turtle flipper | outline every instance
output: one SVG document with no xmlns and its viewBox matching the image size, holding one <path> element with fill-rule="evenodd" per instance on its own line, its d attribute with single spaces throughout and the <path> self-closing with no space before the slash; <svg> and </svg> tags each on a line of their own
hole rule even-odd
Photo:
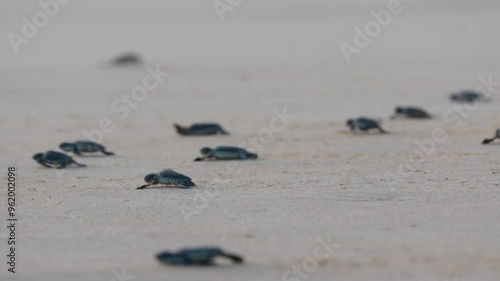
<svg viewBox="0 0 500 281">
<path fill-rule="evenodd" d="M 377 126 L 377 129 L 381 132 L 379 133 L 385 134 L 389 133 L 383 129 L 379 126 Z"/>
<path fill-rule="evenodd" d="M 231 260 L 235 263 L 243 263 L 243 261 L 244 261 L 242 257 L 234 254 L 223 253 L 221 254 L 220 255 L 220 256 L 225 257 Z"/>
<path fill-rule="evenodd" d="M 107 151 L 104 149 L 103 149 L 99 151 L 106 155 L 114 155 L 114 153 L 112 152 Z"/>
<path fill-rule="evenodd" d="M 495 138 L 488 139 L 484 139 L 482 143 L 483 144 L 489 144 L 489 143 L 494 141 L 497 137 L 493 137 Z"/>
<path fill-rule="evenodd" d="M 174 124 L 174 128 L 175 127 L 178 134 L 183 135 L 189 135 L 191 134 L 190 130 L 187 129 L 177 124 Z"/>
<path fill-rule="evenodd" d="M 146 184 L 135 189 L 139 189 L 137 190 L 141 189 L 145 189 L 145 188 L 150 186 L 153 184 L 150 183 Z"/>
<path fill-rule="evenodd" d="M 82 155 L 80 151 L 77 146 L 78 145 L 74 145 L 73 148 L 73 153 L 76 155 L 81 157 Z"/>
<path fill-rule="evenodd" d="M 197 186 L 190 180 L 186 180 L 185 183 L 186 186 L 188 187 Z"/>
<path fill-rule="evenodd" d="M 206 157 L 197 157 L 199 158 L 195 158 L 194 161 L 202 161 L 206 160 Z"/>
</svg>

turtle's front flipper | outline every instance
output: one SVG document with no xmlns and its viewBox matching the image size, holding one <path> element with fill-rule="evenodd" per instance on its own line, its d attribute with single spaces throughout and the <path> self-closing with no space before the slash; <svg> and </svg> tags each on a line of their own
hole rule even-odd
<svg viewBox="0 0 500 281">
<path fill-rule="evenodd" d="M 235 263 L 243 263 L 243 258 L 240 256 L 232 254 L 224 253 L 222 253 L 221 256 L 225 257 L 232 260 Z"/>
<path fill-rule="evenodd" d="M 257 159 L 258 157 L 259 156 L 255 153 L 247 153 L 246 158 L 247 159 Z"/>
<path fill-rule="evenodd" d="M 203 161 L 207 158 L 205 157 L 197 157 L 199 158 L 195 158 L 194 161 Z"/>
<path fill-rule="evenodd" d="M 388 133 L 388 132 L 383 129 L 379 126 L 377 126 L 377 128 L 380 132 L 381 133 L 385 134 Z"/>
<path fill-rule="evenodd" d="M 112 152 L 107 151 L 104 149 L 103 149 L 99 151 L 106 155 L 114 155 L 114 153 Z"/>
<path fill-rule="evenodd" d="M 175 127 L 177 132 L 181 135 L 190 135 L 191 133 L 189 129 L 184 128 L 181 126 L 177 124 L 174 124 L 174 128 Z"/>
<path fill-rule="evenodd" d="M 179 185 L 183 188 L 189 188 L 193 186 L 197 186 L 190 180 L 184 180 L 180 182 L 179 181 Z"/>
<path fill-rule="evenodd" d="M 145 188 L 150 186 L 153 184 L 149 183 L 147 184 L 146 184 L 135 189 L 145 189 Z"/>
<path fill-rule="evenodd" d="M 82 155 L 76 144 L 75 145 L 74 143 L 72 152 L 76 155 L 82 157 Z"/>
<path fill-rule="evenodd" d="M 489 144 L 489 143 L 494 141 L 497 137 L 493 137 L 495 138 L 488 139 L 484 139 L 482 143 L 483 144 Z"/>
</svg>

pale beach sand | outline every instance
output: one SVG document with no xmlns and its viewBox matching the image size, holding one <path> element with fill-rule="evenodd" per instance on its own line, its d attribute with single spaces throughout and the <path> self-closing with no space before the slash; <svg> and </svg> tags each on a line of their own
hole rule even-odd
<svg viewBox="0 0 500 281">
<path fill-rule="evenodd" d="M 372 19 L 369 11 L 384 9 L 388 1 L 244 1 L 221 22 L 209 1 L 140 1 L 70 1 L 16 56 L 7 39 L 0 43 L 1 140 L 2 186 L 7 186 L 6 168 L 10 165 L 17 167 L 18 262 L 16 275 L 6 271 L 7 230 L 1 227 L 1 280 L 118 280 L 112 273 L 123 269 L 136 280 L 437 280 L 500 280 L 500 144 L 479 145 L 500 127 L 498 86 L 490 101 L 478 106 L 450 124 L 442 116 L 455 108 L 448 98 L 449 92 L 479 86 L 478 76 L 500 78 L 500 39 L 498 35 L 500 8 L 498 1 L 401 1 L 404 8 L 349 65 L 338 48 L 342 40 L 352 44 L 355 26 L 362 26 Z M 85 138 L 81 131 L 95 129 L 103 118 L 111 119 L 116 130 L 104 136 L 102 143 L 117 156 L 75 158 L 90 167 L 83 169 L 52 170 L 39 166 L 31 158 L 34 153 L 57 148 L 60 142 Z M 181 268 L 162 266 L 153 258 L 158 251 L 200 245 L 217 245 L 246 257 L 246 265 L 205 268 Z M 259 160 L 239 162 L 209 162 L 193 162 L 202 146 L 237 145 L 259 137 L 276 115 L 272 111 L 285 109 L 295 117 L 267 143 L 258 142 Z M 158 65 L 170 75 L 122 120 L 110 108 L 114 101 L 141 83 L 149 67 Z M 159 188 L 137 191 L 145 175 L 168 167 L 191 177 L 198 186 L 192 189 Z M 20 31 L 23 16 L 30 17 L 41 8 L 33 1 L 0 2 L 1 35 Z M 397 174 L 400 164 L 406 162 L 435 129 L 442 129 L 447 137 L 398 181 L 387 180 L 386 173 Z M 187 124 L 200 121 L 220 122 L 232 135 L 192 138 L 176 136 L 172 123 Z M 389 134 L 350 135 L 344 120 L 361 115 L 381 119 Z M 305 277 L 285 273 L 314 255 L 320 238 L 337 244 L 330 257 L 316 261 L 317 267 Z M 129 49 L 144 55 L 146 65 L 118 69 L 98 67 L 101 62 Z M 396 105 L 417 105 L 437 116 L 429 121 L 388 120 Z M 0 193 L 1 218 L 7 217 L 7 191 L 4 187 Z M 186 222 L 181 207 L 199 208 L 199 212 Z"/>
</svg>

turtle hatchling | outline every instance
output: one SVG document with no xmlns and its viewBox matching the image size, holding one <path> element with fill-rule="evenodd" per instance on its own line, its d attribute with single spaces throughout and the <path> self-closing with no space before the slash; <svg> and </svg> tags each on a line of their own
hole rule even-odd
<svg viewBox="0 0 500 281">
<path fill-rule="evenodd" d="M 198 248 L 190 248 L 182 249 L 176 253 L 168 252 L 169 251 L 162 252 L 156 255 L 156 257 L 161 263 L 171 265 L 191 266 L 198 265 L 208 266 L 209 265 L 215 265 L 214 261 L 217 257 L 221 257 L 226 258 L 235 263 L 243 263 L 243 259 L 241 256 L 234 254 L 225 252 L 221 249 L 216 247 L 202 247 Z"/>
<path fill-rule="evenodd" d="M 87 153 L 100 152 L 106 155 L 114 155 L 114 153 L 107 151 L 106 151 L 105 147 L 97 143 L 91 141 L 81 140 L 82 141 L 77 141 L 73 143 L 67 143 L 65 142 L 60 144 L 59 147 L 63 150 L 67 152 L 72 152 L 79 156 L 82 156 L 82 153 Z"/>
<path fill-rule="evenodd" d="M 376 129 L 380 131 L 382 133 L 387 133 L 386 131 L 382 129 L 377 121 L 364 117 L 360 117 L 356 119 L 348 119 L 346 123 L 353 132 L 360 131 L 367 131 L 372 129 Z"/>
<path fill-rule="evenodd" d="M 499 139 L 500 141 L 500 130 L 499 128 L 496 132 L 495 136 L 489 139 L 487 139 L 483 140 L 482 144 L 489 144 L 489 143 L 494 141 L 495 139 Z"/>
<path fill-rule="evenodd" d="M 238 160 L 255 159 L 259 158 L 257 154 L 248 152 L 242 148 L 230 146 L 219 146 L 214 149 L 206 147 L 202 148 L 200 151 L 203 156 L 195 159 L 194 161 L 213 160 Z"/>
<path fill-rule="evenodd" d="M 403 117 L 413 119 L 426 119 L 431 118 L 431 115 L 429 114 L 424 110 L 420 108 L 410 106 L 406 107 L 398 106 L 395 110 L 395 114 L 390 118 L 393 119 L 400 117 Z"/>
<path fill-rule="evenodd" d="M 128 65 L 141 64 L 141 60 L 140 56 L 134 53 L 130 52 L 129 53 L 125 53 L 117 57 L 112 60 L 112 64 L 116 66 Z"/>
<path fill-rule="evenodd" d="M 228 135 L 229 133 L 224 130 L 219 124 L 213 123 L 196 123 L 188 127 L 183 127 L 177 124 L 173 124 L 176 129 L 178 134 L 183 135 L 201 136 L 202 135 L 214 135 L 219 134 Z"/>
<path fill-rule="evenodd" d="M 33 159 L 39 164 L 49 168 L 57 168 L 61 169 L 64 168 L 69 165 L 74 164 L 78 166 L 79 167 L 86 167 L 86 165 L 82 164 L 80 164 L 75 161 L 69 156 L 63 153 L 58 152 L 54 151 L 48 151 L 44 153 L 38 153 L 33 156 Z"/>
<path fill-rule="evenodd" d="M 485 101 L 487 100 L 485 97 L 482 93 L 471 90 L 464 90 L 459 92 L 453 93 L 451 94 L 451 98 L 453 101 L 460 102 L 472 102 L 481 101 Z"/>
<path fill-rule="evenodd" d="M 177 186 L 183 188 L 187 188 L 195 186 L 191 178 L 176 172 L 170 169 L 166 169 L 156 174 L 150 174 L 146 175 L 144 179 L 147 184 L 139 187 L 136 189 L 143 189 L 152 185 L 162 185 Z"/>
</svg>

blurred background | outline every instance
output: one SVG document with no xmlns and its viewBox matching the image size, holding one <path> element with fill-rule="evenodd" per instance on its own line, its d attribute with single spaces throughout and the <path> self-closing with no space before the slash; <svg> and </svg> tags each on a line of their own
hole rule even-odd
<svg viewBox="0 0 500 281">
<path fill-rule="evenodd" d="M 400 1 L 403 9 L 369 46 L 348 66 L 338 46 L 343 41 L 352 43 L 355 26 L 363 27 L 365 23 L 373 19 L 369 12 L 386 8 L 388 0 L 338 0 L 334 1 L 320 0 L 303 1 L 295 0 L 267 1 L 263 0 L 243 1 L 231 11 L 224 13 L 224 20 L 220 21 L 212 0 L 187 2 L 182 0 L 162 1 L 158 0 L 130 1 L 117 0 L 101 1 L 96 0 L 82 1 L 73 0 L 68 2 L 27 45 L 21 45 L 19 55 L 14 54 L 8 40 L 1 41 L 0 56 L 3 68 L 42 65 L 66 65 L 93 64 L 98 61 L 107 59 L 122 51 L 132 50 L 142 54 L 150 61 L 161 61 L 173 64 L 204 65 L 251 65 L 319 66 L 332 67 L 336 64 L 342 64 L 343 68 L 364 70 L 361 65 L 376 69 L 382 64 L 393 63 L 413 65 L 430 68 L 440 63 L 467 68 L 489 63 L 498 63 L 500 43 L 497 36 L 498 18 L 498 2 L 493 0 L 452 0 L 434 1 L 428 0 Z M 23 17 L 31 18 L 40 8 L 37 1 L 1 1 L 0 6 L 0 31 L 5 39 L 8 32 L 20 33 Z"/>
</svg>

